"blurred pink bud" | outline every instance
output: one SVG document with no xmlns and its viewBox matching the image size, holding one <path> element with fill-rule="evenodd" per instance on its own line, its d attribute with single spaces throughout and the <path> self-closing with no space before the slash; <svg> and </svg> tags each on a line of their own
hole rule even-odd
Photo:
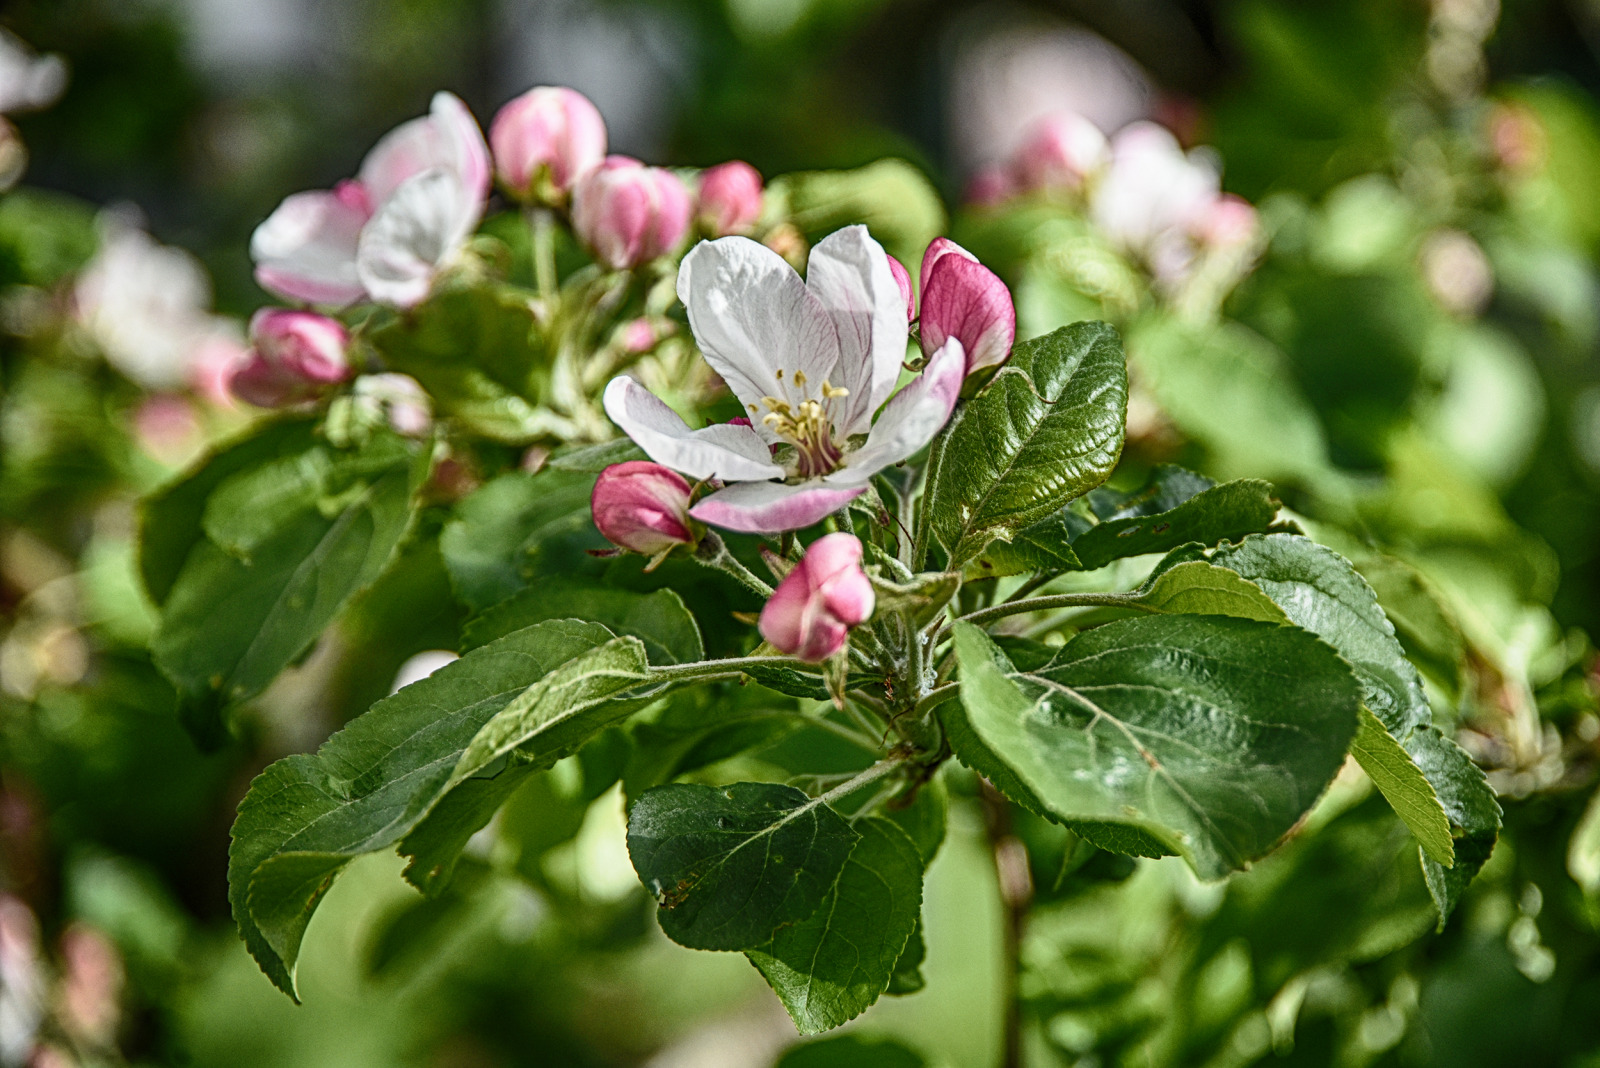
<svg viewBox="0 0 1600 1068">
<path fill-rule="evenodd" d="M 1081 187 L 1086 177 L 1105 166 L 1110 156 L 1107 138 L 1095 124 L 1077 113 L 1065 112 L 1046 118 L 1033 128 L 1014 158 L 1015 177 L 1024 189 L 1035 190 L 1056 188 L 1075 189 Z"/>
<path fill-rule="evenodd" d="M 490 128 L 490 141 L 498 180 L 515 199 L 563 204 L 575 183 L 605 160 L 608 134 L 601 113 L 587 97 L 570 88 L 543 86 L 532 89 L 501 107 Z"/>
<path fill-rule="evenodd" d="M 1214 248 L 1227 248 L 1243 246 L 1254 241 L 1260 225 L 1256 209 L 1247 201 L 1233 194 L 1222 194 L 1205 211 L 1199 222 L 1197 235 L 1204 244 Z"/>
<path fill-rule="evenodd" d="M 707 169 L 701 174 L 696 217 L 703 229 L 715 237 L 747 233 L 758 219 L 762 209 L 763 183 L 759 171 L 743 161 L 730 161 Z"/>
<path fill-rule="evenodd" d="M 664 466 L 646 461 L 631 461 L 606 467 L 596 481 L 591 500 L 593 518 L 601 534 L 614 544 L 624 549 L 653 557 L 682 544 L 693 544 L 696 539 L 690 529 L 688 512 L 691 486 L 682 476 Z"/>
<path fill-rule="evenodd" d="M 966 354 L 966 374 L 1005 363 L 1015 339 L 1016 319 L 1013 300 L 1005 283 L 967 251 L 947 239 L 938 238 L 926 250 L 921 269 L 922 306 L 920 324 L 920 341 L 923 352 L 931 357 L 951 336 L 960 341 Z"/>
<path fill-rule="evenodd" d="M 892 256 L 887 256 L 890 271 L 906 302 L 908 322 L 916 317 L 916 301 L 908 271 L 898 259 Z"/>
<path fill-rule="evenodd" d="M 1016 192 L 1015 185 L 1010 174 L 1002 167 L 992 166 L 979 171 L 970 178 L 964 192 L 964 199 L 970 204 L 987 207 L 993 206 L 1003 202 Z"/>
<path fill-rule="evenodd" d="M 862 545 L 854 535 L 837 532 L 818 539 L 777 587 L 760 614 L 759 629 L 764 639 L 780 650 L 809 662 L 820 662 L 840 651 L 846 644 L 849 628 L 869 620 L 875 605 L 875 594 L 869 579 L 861 568 Z"/>
<path fill-rule="evenodd" d="M 92 1046 L 108 1046 L 114 1038 L 120 1011 L 119 1007 L 124 981 L 123 961 L 117 948 L 99 931 L 82 923 L 75 923 L 62 934 L 61 943 L 64 973 L 60 994 L 60 1016 L 68 1031 L 80 1040 Z"/>
<path fill-rule="evenodd" d="M 250 323 L 252 347 L 249 361 L 236 371 L 230 383 L 234 394 L 259 407 L 279 407 L 316 398 L 332 386 L 351 378 L 353 373 L 347 355 L 349 335 L 340 322 L 314 313 L 288 309 L 264 308 L 257 312 Z"/>
<path fill-rule="evenodd" d="M 250 352 L 233 332 L 219 330 L 201 343 L 194 352 L 190 369 L 190 386 L 196 394 L 215 407 L 227 409 L 234 407 L 234 398 L 230 386 L 233 375 L 249 358 Z"/>
<path fill-rule="evenodd" d="M 204 431 L 194 404 L 182 397 L 172 394 L 157 394 L 145 398 L 134 411 L 132 421 L 134 436 L 142 449 L 160 462 L 177 467 L 190 459 L 202 444 Z"/>
<path fill-rule="evenodd" d="M 659 339 L 658 332 L 655 326 L 649 319 L 641 317 L 631 320 L 623 326 L 620 332 L 620 344 L 624 351 L 631 354 L 637 354 L 646 352 L 653 348 Z"/>
<path fill-rule="evenodd" d="M 1499 102 L 1491 107 L 1488 122 L 1489 140 L 1496 160 L 1505 171 L 1522 177 L 1542 170 L 1548 156 L 1548 134 L 1538 114 L 1529 106 L 1519 103 Z"/>
<path fill-rule="evenodd" d="M 645 165 L 629 157 L 612 156 L 578 183 L 573 196 L 573 227 L 600 262 L 615 270 L 635 267 L 672 251 L 686 235 L 690 219 L 690 195 L 681 181 L 670 171 Z"/>
</svg>

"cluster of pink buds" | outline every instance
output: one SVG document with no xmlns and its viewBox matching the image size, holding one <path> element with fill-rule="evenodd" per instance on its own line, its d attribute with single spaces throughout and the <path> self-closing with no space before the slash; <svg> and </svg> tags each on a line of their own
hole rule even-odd
<svg viewBox="0 0 1600 1068">
<path fill-rule="evenodd" d="M 852 534 L 836 533 L 817 539 L 775 590 L 760 614 L 759 629 L 763 638 L 779 650 L 809 662 L 821 662 L 840 652 L 847 642 L 849 629 L 868 621 L 875 607 L 875 592 L 860 564 L 863 553 L 861 542 Z"/>
<path fill-rule="evenodd" d="M 251 350 L 245 362 L 233 371 L 230 386 L 233 394 L 256 406 L 275 408 L 313 400 L 354 376 L 348 355 L 349 336 L 344 326 L 332 318 L 310 312 L 266 307 L 255 314 L 250 323 Z"/>
</svg>

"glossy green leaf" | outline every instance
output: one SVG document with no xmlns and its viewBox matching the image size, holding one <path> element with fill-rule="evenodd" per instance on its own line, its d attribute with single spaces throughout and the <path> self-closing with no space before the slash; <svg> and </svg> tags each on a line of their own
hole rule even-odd
<svg viewBox="0 0 1600 1068">
<path fill-rule="evenodd" d="M 892 1038 L 851 1033 L 797 1045 L 789 1049 L 778 1061 L 774 1068 L 926 1068 L 928 1063 L 922 1055 Z"/>
<path fill-rule="evenodd" d="M 1179 467 L 1158 467 L 1145 487 L 1132 495 L 1114 497 L 1099 489 L 1089 496 L 1091 506 L 1101 517 L 1101 523 L 1078 536 L 1071 545 L 1086 570 L 1099 568 L 1118 558 L 1167 551 L 1190 542 L 1210 545 L 1266 530 L 1274 522 L 1279 507 L 1269 483 L 1257 480 L 1242 480 L 1216 485 Z"/>
<path fill-rule="evenodd" d="M 477 647 L 529 625 L 551 619 L 572 618 L 599 622 L 615 633 L 637 636 L 644 644 L 653 664 L 690 663 L 705 658 L 700 633 L 693 617 L 676 591 L 665 589 L 646 594 L 604 587 L 553 582 L 526 589 L 470 620 L 463 633 L 463 649 Z"/>
<path fill-rule="evenodd" d="M 921 911 L 923 860 L 912 840 L 890 821 L 870 817 L 854 824 L 861 837 L 825 899 L 808 919 L 779 928 L 771 941 L 746 953 L 780 997 L 801 1034 L 815 1034 L 839 1026 L 858 1016 L 886 991 Z"/>
<path fill-rule="evenodd" d="M 1491 855 L 1501 826 L 1501 808 L 1484 774 L 1458 745 L 1430 725 L 1419 726 L 1405 741 L 1405 747 L 1432 786 L 1452 825 L 1455 865 L 1446 868 L 1423 852 L 1422 865 L 1428 888 L 1438 911 L 1441 930 L 1469 885 Z"/>
<path fill-rule="evenodd" d="M 961 406 L 935 444 L 929 460 L 927 510 L 934 534 L 949 553 L 953 567 L 975 558 L 992 539 L 1009 537 L 1103 482 L 1115 465 L 1122 449 L 1127 395 L 1126 368 L 1119 336 L 1107 323 L 1079 323 L 1016 346 L 1010 363 L 982 394 Z"/>
<path fill-rule="evenodd" d="M 600 625 L 559 621 L 534 626 L 478 649 L 377 704 L 327 741 L 314 755 L 294 755 L 272 764 L 254 782 L 238 809 L 229 864 L 230 902 L 246 946 L 272 981 L 291 996 L 300 941 L 315 905 L 342 867 L 355 856 L 392 847 L 443 810 L 449 828 L 425 834 L 413 865 L 428 865 L 413 881 L 428 882 L 433 868 L 443 863 L 442 843 L 461 842 L 463 808 L 488 818 L 482 807 L 449 801 L 455 788 L 484 789 L 509 769 L 546 767 L 605 726 L 638 707 L 641 700 L 610 700 L 648 678 L 643 648 L 635 638 L 615 638 Z"/>
<path fill-rule="evenodd" d="M 608 547 L 593 525 L 589 503 L 595 479 L 594 474 L 545 469 L 537 474 L 515 472 L 495 478 L 459 503 L 441 535 L 440 547 L 458 597 L 471 609 L 479 613 L 529 587 L 536 578 L 558 577 L 570 581 L 588 574 L 598 578 L 603 569 L 585 550 Z"/>
<path fill-rule="evenodd" d="M 203 745 L 221 741 L 224 708 L 261 692 L 281 670 L 307 650 L 353 595 L 376 580 L 390 561 L 413 519 L 413 499 L 428 471 L 429 451 L 385 431 L 374 433 L 360 449 L 347 451 L 316 443 L 303 453 L 237 472 L 219 484 L 209 497 L 233 500 L 240 506 L 230 511 L 205 507 L 201 524 L 222 538 L 203 537 L 194 544 L 166 599 L 152 651 L 158 664 L 178 689 L 185 721 Z M 271 508 L 246 507 L 235 494 L 237 486 L 256 487 L 272 483 Z"/>
<path fill-rule="evenodd" d="M 1258 586 L 1227 568 L 1191 559 L 1168 566 L 1158 565 L 1157 570 L 1137 592 L 1133 602 L 1150 610 L 1171 614 L 1223 615 L 1274 623 L 1290 622 L 1282 609 Z"/>
<path fill-rule="evenodd" d="M 1072 540 L 1089 522 L 1074 514 L 1070 508 L 1064 508 L 1016 532 L 1009 541 L 997 540 L 990 542 L 979 556 L 967 565 L 966 573 L 969 578 L 1001 577 L 1040 571 L 1052 572 L 1082 570 L 1083 566 L 1071 544 Z"/>
<path fill-rule="evenodd" d="M 1351 746 L 1351 753 L 1418 841 L 1424 853 L 1443 868 L 1453 867 L 1455 856 L 1449 821 L 1434 789 L 1415 762 L 1370 710 L 1363 706 L 1357 734 Z"/>
<path fill-rule="evenodd" d="M 1186 857 L 1203 878 L 1218 878 L 1264 855 L 1307 812 L 1342 764 L 1357 723 L 1361 692 L 1349 669 L 1327 645 L 1298 628 L 1224 617 L 1152 616 L 1122 620 L 1079 634 L 1036 674 L 1007 676 L 996 648 L 978 627 L 962 624 L 956 630 L 963 704 L 973 731 L 1056 818 L 1130 825 Z"/>
<path fill-rule="evenodd" d="M 1295 624 L 1325 639 L 1353 666 L 1363 686 L 1366 704 L 1395 737 L 1403 740 L 1415 726 L 1429 722 L 1432 714 L 1415 667 L 1409 662 L 1371 588 L 1349 562 L 1333 551 L 1297 534 L 1252 535 L 1236 545 L 1223 545 L 1209 555 L 1214 564 L 1233 570 L 1262 588 Z"/>
<path fill-rule="evenodd" d="M 671 784 L 644 791 L 630 812 L 627 841 L 635 869 L 658 903 L 658 919 L 667 936 L 692 949 L 745 950 L 766 944 L 780 927 L 805 921 L 823 903 L 860 836 L 834 809 L 790 786 L 746 782 L 718 788 L 699 784 Z"/>
</svg>

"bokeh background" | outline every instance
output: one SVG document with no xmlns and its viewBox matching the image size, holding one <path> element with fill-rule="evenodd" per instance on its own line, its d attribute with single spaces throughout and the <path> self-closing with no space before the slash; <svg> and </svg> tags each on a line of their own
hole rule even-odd
<svg viewBox="0 0 1600 1068">
<path fill-rule="evenodd" d="M 93 256 L 110 211 L 200 259 L 217 314 L 241 321 L 266 299 L 251 279 L 248 235 L 285 194 L 350 175 L 373 140 L 450 88 L 482 119 L 535 83 L 575 86 L 602 109 L 615 150 L 686 168 L 744 158 L 768 177 L 901 158 L 925 175 L 944 204 L 931 209 L 1014 285 L 1024 338 L 1083 317 L 1125 324 L 1146 418 L 1129 429 L 1134 460 L 1177 459 L 1219 477 L 1266 476 L 1339 547 L 1405 561 L 1384 601 L 1429 677 L 1430 693 L 1506 799 L 1507 835 L 1456 919 L 1435 935 L 1412 857 L 1381 800 L 1339 790 L 1305 836 L 1226 888 L 1200 886 L 1173 860 L 1034 874 L 1040 892 L 1021 977 L 1033 1064 L 1600 1065 L 1600 817 L 1581 823 L 1596 769 L 1595 662 L 1588 636 L 1600 630 L 1600 6 L 1583 0 L 1061 0 L 8 0 L 0 25 L 67 64 L 70 82 L 54 107 L 10 116 L 29 156 L 23 184 L 1 199 L 0 636 L 0 1065 L 434 1066 L 627 1065 L 765 1068 L 795 1039 L 776 1001 L 738 955 L 690 954 L 659 936 L 623 850 L 616 796 L 526 800 L 524 818 L 559 823 L 526 879 L 504 864 L 469 869 L 451 896 L 424 904 L 396 878 L 399 859 L 359 861 L 321 909 L 300 968 L 303 1006 L 278 994 L 248 959 L 228 920 L 224 872 L 233 805 L 268 760 L 313 746 L 382 692 L 412 652 L 453 646 L 460 619 L 436 561 L 415 560 L 341 621 L 338 659 L 319 654 L 268 692 L 241 738 L 217 754 L 194 749 L 143 646 L 152 624 L 129 564 L 132 501 L 182 463 L 191 444 L 122 377 L 66 371 L 40 356 L 38 319 Z M 1071 259 L 1075 231 L 1047 212 L 963 208 L 970 182 L 1013 152 L 1036 120 L 1067 108 L 1109 131 L 1148 118 L 1217 153 L 1226 189 L 1258 205 L 1265 244 L 1254 272 L 1226 297 L 1226 331 L 1205 344 L 1150 327 L 1116 285 Z M 898 1035 L 951 1068 L 993 1064 L 1002 1009 L 1001 914 L 976 809 L 956 805 L 950 840 L 929 875 L 927 990 L 871 1009 L 860 1031 Z M 385 605 L 436 605 L 398 625 Z M 48 1062 L 31 1052 L 38 1027 L 56 1038 Z"/>
</svg>

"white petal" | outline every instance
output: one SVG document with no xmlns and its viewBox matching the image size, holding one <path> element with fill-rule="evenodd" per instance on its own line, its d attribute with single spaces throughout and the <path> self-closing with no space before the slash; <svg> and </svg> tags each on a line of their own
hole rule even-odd
<svg viewBox="0 0 1600 1068">
<path fill-rule="evenodd" d="M 259 283 L 266 289 L 283 298 L 321 304 L 341 305 L 351 303 L 366 295 L 355 265 L 360 232 L 370 216 L 356 198 L 329 191 L 313 191 L 291 195 L 253 232 L 250 249 Z"/>
<path fill-rule="evenodd" d="M 835 487 L 812 481 L 796 485 L 753 481 L 737 483 L 709 496 L 690 509 L 690 515 L 704 523 L 746 533 L 773 533 L 799 529 L 812 525 L 865 491 L 865 487 Z"/>
<path fill-rule="evenodd" d="M 428 170 L 442 168 L 455 172 L 465 188 L 480 200 L 487 195 L 490 171 L 489 154 L 480 129 L 466 106 L 453 94 L 441 92 L 434 95 L 429 115 L 405 122 L 384 136 L 365 157 L 358 175 L 378 205 L 389 198 L 409 179 Z"/>
<path fill-rule="evenodd" d="M 842 434 L 866 432 L 872 415 L 894 390 L 906 352 L 908 326 L 905 296 L 895 279 L 886 253 L 863 225 L 843 228 L 823 239 L 811 251 L 807 268 L 806 284 L 835 321 L 840 350 L 840 366 L 832 384 L 851 390 L 839 421 Z"/>
<path fill-rule="evenodd" d="M 625 376 L 612 379 L 604 393 L 604 408 L 612 420 L 655 461 L 696 479 L 761 480 L 784 476 L 783 468 L 771 462 L 767 444 L 749 427 L 719 423 L 693 432 L 673 410 L 636 381 Z"/>
<path fill-rule="evenodd" d="M 682 261 L 676 285 L 696 340 L 709 363 L 742 402 L 763 439 L 777 440 L 760 420 L 767 413 L 761 398 L 769 396 L 783 399 L 797 407 L 802 400 L 819 396 L 822 382 L 833 374 L 839 359 L 839 343 L 832 319 L 795 271 L 777 253 L 746 237 L 728 237 L 698 244 Z M 795 371 L 804 372 L 807 389 L 801 390 L 793 385 Z"/>
<path fill-rule="evenodd" d="M 436 272 L 463 246 L 477 220 L 477 202 L 454 172 L 436 168 L 410 178 L 384 203 L 361 233 L 357 253 L 357 274 L 374 300 L 400 307 L 413 306 L 427 295 Z"/>
<path fill-rule="evenodd" d="M 863 483 L 879 470 L 912 455 L 929 443 L 949 419 L 963 384 L 965 372 L 965 354 L 960 341 L 952 337 L 934 354 L 921 374 L 891 399 L 869 434 L 862 448 L 847 456 L 843 467 L 824 477 L 827 483 L 846 485 Z"/>
</svg>

